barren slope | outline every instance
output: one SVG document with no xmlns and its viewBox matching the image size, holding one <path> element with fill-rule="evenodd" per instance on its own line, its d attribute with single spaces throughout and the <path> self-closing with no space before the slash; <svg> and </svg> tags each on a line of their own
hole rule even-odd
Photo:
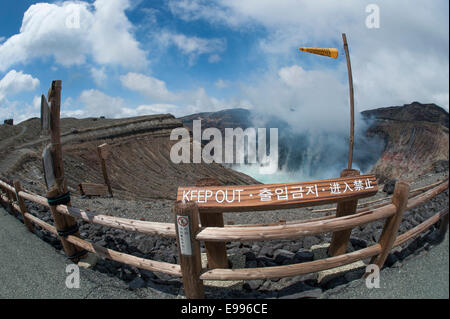
<svg viewBox="0 0 450 319">
<path fill-rule="evenodd" d="M 152 198 L 161 198 L 174 199 L 179 185 L 193 185 L 199 179 L 207 177 L 216 178 L 224 184 L 246 184 L 258 182 L 244 174 L 236 172 L 217 164 L 208 165 L 204 164 L 173 164 L 170 158 L 170 149 L 175 141 L 170 141 L 169 137 L 172 128 L 181 127 L 182 123 L 171 115 L 155 115 L 133 118 L 116 120 L 98 119 L 62 119 L 62 138 L 65 173 L 69 187 L 74 191 L 81 182 L 103 183 L 103 178 L 97 153 L 97 146 L 105 142 L 112 146 L 111 154 L 107 161 L 108 170 L 115 195 L 120 198 L 145 200 Z M 42 194 L 45 190 L 40 158 L 43 148 L 48 142 L 48 138 L 40 136 L 38 119 L 32 119 L 20 124 L 19 127 L 26 127 L 26 135 L 13 137 L 8 136 L 9 147 L 5 147 L 1 153 L 0 161 L 1 173 L 5 178 L 21 180 L 34 190 Z"/>
<path fill-rule="evenodd" d="M 416 101 L 411 104 L 398 107 L 383 108 L 362 112 L 364 116 L 375 120 L 366 134 L 371 135 L 378 135 L 385 139 L 386 145 L 384 152 L 372 169 L 381 181 L 392 178 L 402 178 L 410 181 L 433 170 L 437 162 L 445 160 L 448 164 L 449 154 L 449 146 L 448 113 L 441 108 L 433 104 L 421 104 Z"/>
</svg>

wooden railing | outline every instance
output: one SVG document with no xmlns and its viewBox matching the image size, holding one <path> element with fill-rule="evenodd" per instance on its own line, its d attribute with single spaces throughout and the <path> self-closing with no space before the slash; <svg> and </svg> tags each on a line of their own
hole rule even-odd
<svg viewBox="0 0 450 319">
<path fill-rule="evenodd" d="M 372 257 L 371 263 L 375 263 L 381 268 L 390 250 L 394 247 L 401 245 L 441 220 L 440 233 L 445 234 L 448 222 L 448 208 L 440 212 L 403 234 L 397 235 L 403 212 L 422 204 L 448 189 L 448 179 L 426 187 L 410 191 L 408 184 L 401 182 L 397 183 L 391 203 L 363 208 L 350 215 L 321 217 L 308 220 L 254 225 L 229 225 L 222 227 L 206 227 L 200 224 L 198 219 L 202 212 L 196 202 L 176 202 L 173 208 L 175 223 L 161 223 L 142 221 L 103 215 L 64 205 L 55 206 L 55 210 L 60 214 L 104 226 L 145 234 L 166 237 L 177 238 L 180 265 L 137 257 L 93 244 L 80 238 L 78 234 L 65 236 L 64 240 L 77 247 L 109 259 L 147 270 L 165 273 L 173 276 L 182 277 L 187 298 L 204 298 L 203 280 L 243 280 L 287 277 L 320 271 L 341 266 L 367 258 Z M 244 269 L 228 269 L 224 268 L 202 269 L 200 257 L 200 242 L 258 241 L 269 240 L 290 239 L 328 232 L 339 233 L 381 219 L 386 219 L 383 231 L 377 244 L 354 252 L 336 254 L 329 258 L 296 264 L 271 267 Z M 50 208 L 46 198 L 21 189 L 20 182 L 11 183 L 0 181 L 0 203 L 14 214 L 21 214 L 24 222 L 29 231 L 34 232 L 34 224 L 58 236 L 57 228 L 28 213 L 24 200 L 31 201 Z M 177 225 L 177 216 L 188 217 L 188 233 Z"/>
</svg>

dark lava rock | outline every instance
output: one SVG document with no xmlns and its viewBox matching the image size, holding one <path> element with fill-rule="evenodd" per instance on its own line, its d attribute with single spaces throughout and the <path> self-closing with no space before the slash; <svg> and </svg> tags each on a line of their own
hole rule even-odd
<svg viewBox="0 0 450 319">
<path fill-rule="evenodd" d="M 269 257 L 273 257 L 274 248 L 273 247 L 269 245 L 266 245 L 262 247 L 258 255 L 258 257 L 262 257 L 266 256 Z"/>
<path fill-rule="evenodd" d="M 181 280 L 178 278 L 162 273 L 156 272 L 154 273 L 157 278 L 152 280 L 154 281 L 161 284 L 168 285 L 172 285 L 181 286 Z"/>
<path fill-rule="evenodd" d="M 320 288 L 315 288 L 313 289 L 312 289 L 287 295 L 280 296 L 279 299 L 317 299 L 321 297 L 322 291 Z"/>
<path fill-rule="evenodd" d="M 368 246 L 366 241 L 364 240 L 352 237 L 350 238 L 350 242 L 356 251 L 357 250 L 362 249 L 367 247 Z"/>
<path fill-rule="evenodd" d="M 264 280 L 251 280 L 244 283 L 243 288 L 246 290 L 256 290 L 261 287 L 261 286 L 264 282 Z"/>
<path fill-rule="evenodd" d="M 393 194 L 395 187 L 395 185 L 397 181 L 396 179 L 393 179 L 386 182 L 383 188 L 383 192 L 385 192 L 389 195 Z"/>
<path fill-rule="evenodd" d="M 340 276 L 336 278 L 334 278 L 332 279 L 325 284 L 325 288 L 328 289 L 332 289 L 336 287 L 341 285 L 345 285 L 347 282 L 346 278 L 344 276 Z"/>
<path fill-rule="evenodd" d="M 394 253 L 398 259 L 398 260 L 402 260 L 404 259 L 412 253 L 410 252 L 408 248 L 404 248 L 404 249 L 394 251 Z"/>
<path fill-rule="evenodd" d="M 152 238 L 149 239 L 141 240 L 138 245 L 137 247 L 142 253 L 146 254 L 152 251 L 152 250 L 155 246 L 155 244 L 157 241 L 156 239 Z"/>
<path fill-rule="evenodd" d="M 278 266 L 278 264 L 272 259 L 268 257 L 262 256 L 264 257 L 257 257 L 257 262 L 259 267 L 267 267 Z"/>
<path fill-rule="evenodd" d="M 362 267 L 361 269 L 357 269 L 346 272 L 344 276 L 347 282 L 349 282 L 360 279 L 362 278 L 365 272 L 365 271 Z"/>
<path fill-rule="evenodd" d="M 312 246 L 320 243 L 320 240 L 316 237 L 312 236 L 308 236 L 303 239 L 303 247 L 306 249 L 310 249 L 311 247 Z"/>
<path fill-rule="evenodd" d="M 148 280 L 152 280 L 157 278 L 155 274 L 152 272 L 148 270 L 146 270 L 140 269 L 139 271 L 143 279 Z"/>
<path fill-rule="evenodd" d="M 446 172 L 449 171 L 449 161 L 447 160 L 440 160 L 436 162 L 435 162 L 433 166 L 435 174 L 436 173 Z"/>
<path fill-rule="evenodd" d="M 274 261 L 278 264 L 284 264 L 285 261 L 292 261 L 295 255 L 294 253 L 288 250 L 282 249 L 277 249 L 274 253 Z"/>
<path fill-rule="evenodd" d="M 252 252 L 248 252 L 244 253 L 244 254 L 246 262 L 249 261 L 257 260 L 256 259 L 256 255 Z"/>
<path fill-rule="evenodd" d="M 309 250 L 301 249 L 295 253 L 295 258 L 294 256 L 295 262 L 299 263 L 304 262 L 313 261 L 314 257 L 314 254 Z"/>
<path fill-rule="evenodd" d="M 389 253 L 386 259 L 384 266 L 389 267 L 393 266 L 398 260 L 397 256 L 393 253 Z"/>
<path fill-rule="evenodd" d="M 278 297 L 281 298 L 290 299 L 294 299 L 292 298 L 288 298 L 288 296 L 292 296 L 292 295 L 314 290 L 316 288 L 309 285 L 302 281 L 300 281 L 279 290 Z"/>
<path fill-rule="evenodd" d="M 129 288 L 132 289 L 137 289 L 145 287 L 146 285 L 145 281 L 142 278 L 138 277 L 137 277 L 132 280 L 132 281 L 128 283 Z"/>
</svg>

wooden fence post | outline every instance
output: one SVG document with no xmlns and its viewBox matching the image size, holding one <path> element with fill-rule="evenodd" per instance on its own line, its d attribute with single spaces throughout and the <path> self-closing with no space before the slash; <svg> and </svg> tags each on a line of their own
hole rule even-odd
<svg viewBox="0 0 450 319">
<path fill-rule="evenodd" d="M 394 215 L 387 219 L 384 226 L 378 243 L 380 244 L 382 250 L 380 254 L 371 258 L 370 264 L 376 264 L 381 270 L 389 253 L 397 237 L 398 229 L 402 220 L 403 214 L 407 206 L 409 192 L 410 188 L 409 184 L 403 181 L 398 181 L 395 186 L 392 202 L 396 207 L 396 212 Z"/>
<path fill-rule="evenodd" d="M 52 171 L 52 177 L 54 177 L 54 185 L 49 185 L 47 177 L 47 173 L 45 171 L 48 190 L 46 196 L 48 198 L 58 198 L 67 195 L 68 191 L 64 175 L 62 155 L 62 150 L 60 136 L 60 116 L 61 94 L 61 81 L 53 81 L 48 94 L 48 98 L 50 103 L 50 122 L 51 144 L 50 150 L 51 158 L 50 164 Z M 68 242 L 64 237 L 69 233 L 79 237 L 77 221 L 73 217 L 61 214 L 57 210 L 56 206 L 50 204 L 50 209 L 53 217 L 55 226 L 59 233 L 66 233 L 59 236 L 64 250 L 66 254 L 73 262 L 77 262 L 82 258 L 87 255 L 86 251 Z M 44 160 L 44 171 L 49 168 L 45 163 L 48 162 Z M 65 205 L 70 206 L 70 199 Z"/>
<path fill-rule="evenodd" d="M 173 209 L 177 238 L 177 242 L 179 257 L 179 262 L 181 267 L 182 277 L 186 297 L 190 299 L 204 299 L 204 291 L 203 282 L 200 278 L 202 267 L 201 260 L 200 243 L 195 238 L 199 228 L 198 219 L 198 208 L 196 202 L 185 202 L 177 201 L 174 205 Z"/>
<path fill-rule="evenodd" d="M 18 198 L 18 203 L 20 208 L 20 212 L 23 218 L 24 223 L 30 232 L 34 233 L 34 228 L 31 222 L 25 216 L 25 215 L 27 212 L 27 208 L 25 203 L 22 197 L 19 196 L 19 192 L 22 190 L 21 185 L 22 184 L 18 181 L 16 181 L 15 183 L 14 181 L 14 186 L 16 194 L 17 200 Z"/>
<path fill-rule="evenodd" d="M 337 256 L 346 253 L 347 247 L 350 237 L 352 229 L 335 232 L 332 235 L 332 240 L 329 249 L 329 255 L 333 256 Z M 337 204 L 336 217 L 340 217 L 355 214 L 357 209 L 357 199 L 352 201 L 348 201 L 342 202 Z M 341 173 L 341 177 L 358 176 L 360 175 L 360 171 L 353 169 L 344 169 Z"/>
<path fill-rule="evenodd" d="M 106 162 L 106 158 L 109 151 L 108 149 L 109 145 L 105 143 L 97 147 L 98 155 L 100 160 L 104 181 L 108 188 L 108 191 L 111 197 L 113 197 L 112 187 L 111 186 L 109 178 L 107 173 Z"/>
<path fill-rule="evenodd" d="M 8 189 L 6 191 L 8 200 L 7 203 L 9 211 L 14 215 L 17 216 L 16 212 L 13 205 L 14 200 L 12 192 Z"/>
<path fill-rule="evenodd" d="M 449 219 L 449 214 L 447 210 L 447 213 L 440 218 L 440 224 L 438 237 L 439 241 L 443 240 L 448 229 Z"/>
<path fill-rule="evenodd" d="M 215 268 L 229 268 L 229 266 L 225 242 L 205 242 L 205 248 L 207 256 L 208 264 L 208 268 L 214 269 Z M 223 213 L 202 213 L 200 209 L 200 220 L 202 227 L 224 227 Z M 215 186 L 219 186 L 221 185 L 219 181 L 215 179 L 211 178 L 206 178 L 198 180 L 195 186 L 200 187 Z"/>
</svg>

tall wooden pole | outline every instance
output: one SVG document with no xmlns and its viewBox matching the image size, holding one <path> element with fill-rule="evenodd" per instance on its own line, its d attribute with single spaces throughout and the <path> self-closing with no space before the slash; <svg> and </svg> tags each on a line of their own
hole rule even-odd
<svg viewBox="0 0 450 319">
<path fill-rule="evenodd" d="M 349 150 L 348 169 L 352 168 L 353 155 L 354 141 L 354 93 L 352 73 L 350 58 L 347 40 L 345 32 L 342 35 L 346 57 L 348 72 L 349 85 L 350 101 L 350 131 Z"/>
<path fill-rule="evenodd" d="M 65 195 L 68 191 L 64 175 L 63 161 L 62 156 L 62 150 L 60 136 L 60 112 L 61 90 L 61 81 L 53 81 L 48 95 L 48 99 L 51 105 L 50 116 L 51 146 L 50 150 L 52 159 L 53 173 L 55 181 L 55 185 L 48 185 L 47 198 L 56 198 Z M 56 229 L 60 232 L 66 232 L 77 228 L 77 222 L 73 217 L 61 214 L 57 211 L 56 206 L 50 206 Z M 76 262 L 85 255 L 82 249 L 68 242 L 63 235 L 59 235 L 64 250 L 67 256 Z M 79 231 L 74 231 L 72 234 L 79 237 Z M 70 201 L 65 205 L 70 206 Z"/>
</svg>

